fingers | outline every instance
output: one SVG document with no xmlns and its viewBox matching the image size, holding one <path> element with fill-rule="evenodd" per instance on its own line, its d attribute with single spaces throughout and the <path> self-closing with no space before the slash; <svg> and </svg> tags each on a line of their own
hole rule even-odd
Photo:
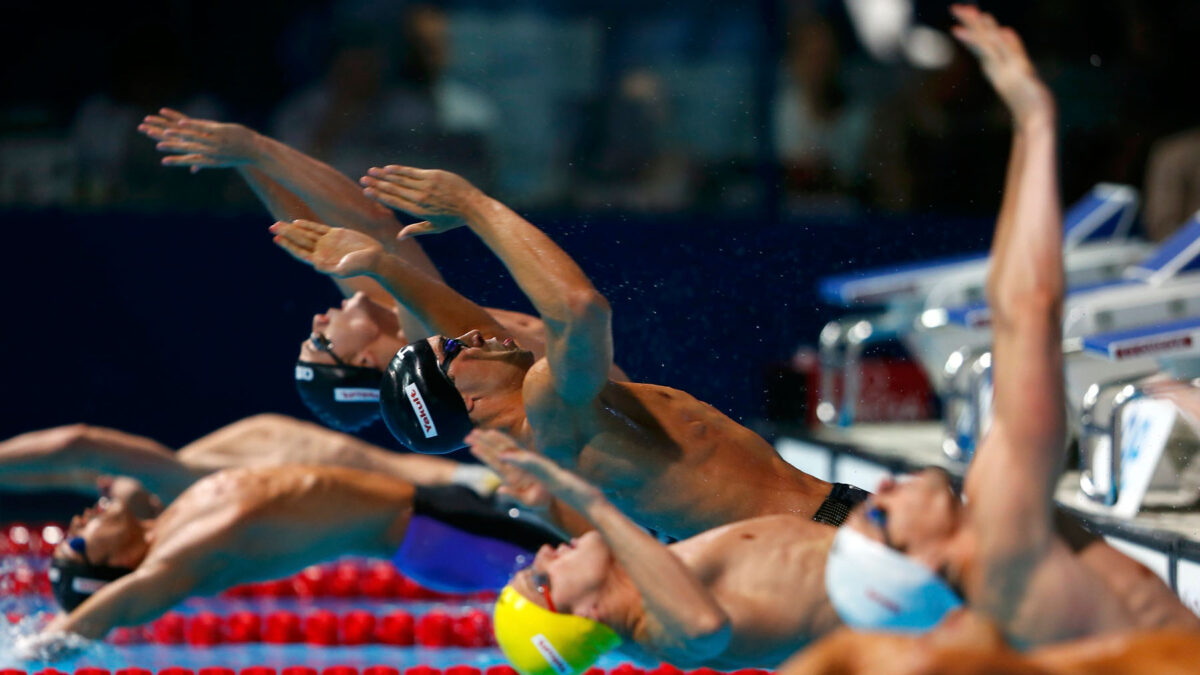
<svg viewBox="0 0 1200 675">
<path fill-rule="evenodd" d="M 421 180 L 428 176 L 429 170 L 392 164 L 382 167 L 373 167 L 368 170 L 368 174 L 375 177 L 383 179 L 388 179 L 392 178 L 399 179 Z"/>
<path fill-rule="evenodd" d="M 179 154 L 197 154 L 209 152 L 213 149 L 208 144 L 179 140 L 164 140 L 156 144 L 155 148 L 161 151 Z"/>
<path fill-rule="evenodd" d="M 319 237 L 324 235 L 329 232 L 332 228 L 325 224 L 314 221 L 298 219 L 291 222 L 293 226 L 311 234 L 315 237 Z"/>
<path fill-rule="evenodd" d="M 297 259 L 307 263 L 311 264 L 312 252 L 301 247 L 281 235 L 276 235 L 273 239 L 274 243 Z"/>
<path fill-rule="evenodd" d="M 403 228 L 396 236 L 397 240 L 402 240 L 421 235 L 432 233 L 436 231 L 434 224 L 429 221 L 422 221 L 420 222 L 411 224 Z"/>
<path fill-rule="evenodd" d="M 204 154 L 186 154 L 184 155 L 173 155 L 165 157 L 161 160 L 161 164 L 167 166 L 186 166 L 196 170 L 202 167 L 216 167 L 221 165 L 219 162 Z"/>
<path fill-rule="evenodd" d="M 401 198 L 416 204 L 423 199 L 423 192 L 420 181 L 407 178 L 394 178 L 384 179 L 368 175 L 360 178 L 360 184 L 366 187 Z"/>
</svg>

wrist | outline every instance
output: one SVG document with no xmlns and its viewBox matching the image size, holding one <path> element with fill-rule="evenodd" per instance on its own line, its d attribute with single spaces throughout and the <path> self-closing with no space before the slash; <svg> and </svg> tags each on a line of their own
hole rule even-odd
<svg viewBox="0 0 1200 675">
<path fill-rule="evenodd" d="M 461 211 L 461 217 L 467 225 L 473 229 L 488 224 L 492 219 L 494 213 L 498 210 L 505 208 L 502 204 L 476 188 L 472 188 L 473 192 L 470 196 L 463 200 L 463 207 Z"/>
</svg>

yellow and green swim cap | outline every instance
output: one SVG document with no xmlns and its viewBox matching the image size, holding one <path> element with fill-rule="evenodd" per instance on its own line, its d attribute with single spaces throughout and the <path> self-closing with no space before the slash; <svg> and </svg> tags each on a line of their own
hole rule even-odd
<svg viewBox="0 0 1200 675">
<path fill-rule="evenodd" d="M 552 612 L 538 606 L 509 585 L 504 587 L 495 605 L 493 624 L 497 643 L 513 667 L 522 675 L 580 675 L 604 654 L 620 645 L 621 638 L 607 626 L 594 620 L 572 615 Z"/>
</svg>

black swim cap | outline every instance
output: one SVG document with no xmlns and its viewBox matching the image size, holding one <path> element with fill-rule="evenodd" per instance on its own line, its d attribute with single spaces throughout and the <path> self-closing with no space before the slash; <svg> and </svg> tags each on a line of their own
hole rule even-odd
<svg viewBox="0 0 1200 675">
<path fill-rule="evenodd" d="M 464 439 L 473 427 L 461 394 L 440 367 L 435 352 L 427 340 L 421 340 L 410 344 L 398 351 L 391 361 L 380 383 L 380 411 L 389 430 L 401 443 L 419 453 L 432 454 L 444 454 L 467 446 Z"/>
<path fill-rule="evenodd" d="M 102 587 L 134 571 L 132 568 L 95 565 L 71 558 L 55 557 L 51 559 L 48 575 L 54 596 L 64 611 L 69 612 L 73 610 Z"/>
<path fill-rule="evenodd" d="M 371 368 L 334 365 L 297 361 L 295 368 L 295 382 L 301 399 L 314 415 L 329 427 L 346 432 L 353 432 L 374 422 L 379 416 L 379 389 L 381 372 Z"/>
</svg>

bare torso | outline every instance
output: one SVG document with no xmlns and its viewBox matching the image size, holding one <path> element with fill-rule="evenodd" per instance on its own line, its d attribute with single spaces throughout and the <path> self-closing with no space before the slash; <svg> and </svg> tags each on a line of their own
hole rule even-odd
<svg viewBox="0 0 1200 675">
<path fill-rule="evenodd" d="M 200 480 L 173 502 L 154 523 L 149 538 L 150 549 L 143 564 L 186 559 L 191 567 L 201 560 L 205 567 L 198 576 L 197 593 L 215 592 L 235 584 L 284 576 L 316 562 L 349 553 L 389 556 L 401 542 L 411 511 L 412 487 L 404 482 L 352 469 L 292 465 L 261 469 L 235 469 L 218 472 Z"/>
<path fill-rule="evenodd" d="M 591 404 L 575 407 L 566 406 L 555 393 L 545 360 L 531 367 L 524 384 L 526 413 L 532 429 L 534 447 L 602 489 L 608 498 L 642 525 L 681 539 L 732 522 L 769 514 L 791 514 L 811 518 L 832 487 L 787 464 L 767 441 L 710 406 L 681 391 L 656 385 L 609 382 Z"/>
<path fill-rule="evenodd" d="M 775 515 L 730 524 L 675 544 L 670 547 L 697 575 L 729 616 L 733 630 L 729 645 L 716 661 L 705 665 L 720 669 L 733 669 L 781 663 L 810 642 L 842 625 L 824 591 L 824 568 L 835 529 L 797 516 Z"/>
</svg>

